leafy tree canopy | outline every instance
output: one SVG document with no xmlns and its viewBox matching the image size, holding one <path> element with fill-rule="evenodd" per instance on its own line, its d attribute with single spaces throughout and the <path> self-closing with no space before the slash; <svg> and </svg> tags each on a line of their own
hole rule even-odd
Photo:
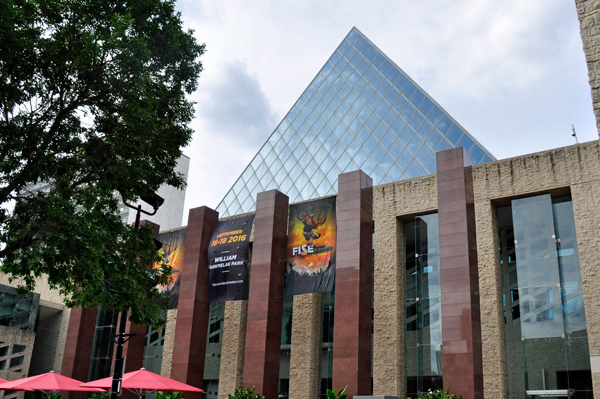
<svg viewBox="0 0 600 399">
<path fill-rule="evenodd" d="M 174 170 L 182 148 L 190 141 L 192 132 L 188 125 L 193 117 L 193 103 L 185 98 L 196 89 L 204 46 L 197 43 L 190 31 L 184 31 L 179 13 L 174 11 L 174 0 L 1 0 L 0 5 L 0 207 L 0 271 L 18 283 L 21 292 L 34 290 L 36 277 L 46 276 L 50 285 L 65 295 L 67 306 L 91 307 L 102 306 L 121 310 L 131 308 L 131 321 L 140 324 L 160 324 L 158 299 L 163 299 L 155 286 L 168 280 L 170 271 L 150 272 L 147 267 L 156 256 L 150 230 L 125 226 L 117 215 L 118 191 L 126 201 L 135 202 L 138 196 L 153 193 L 164 183 L 183 188 L 184 180 Z M 50 181 L 50 191 L 26 192 L 27 184 Z"/>
</svg>

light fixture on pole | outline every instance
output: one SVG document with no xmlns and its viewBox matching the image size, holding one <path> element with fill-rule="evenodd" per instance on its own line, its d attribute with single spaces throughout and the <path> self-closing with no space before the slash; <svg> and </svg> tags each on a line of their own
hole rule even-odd
<svg viewBox="0 0 600 399">
<path fill-rule="evenodd" d="M 120 323 L 116 341 L 117 345 L 114 363 L 113 374 L 113 378 L 111 388 L 110 399 L 116 399 L 121 390 L 121 382 L 124 371 L 123 346 L 125 342 L 132 338 L 136 334 L 125 334 L 125 331 L 127 319 L 127 309 L 124 309 L 121 313 Z M 140 214 L 143 213 L 150 216 L 155 215 L 159 207 L 164 203 L 164 199 L 156 194 L 149 196 L 140 196 L 140 199 L 153 207 L 153 212 L 144 211 L 141 204 L 135 206 L 123 201 L 125 205 L 132 209 L 136 209 L 135 229 L 139 228 L 140 222 Z"/>
</svg>

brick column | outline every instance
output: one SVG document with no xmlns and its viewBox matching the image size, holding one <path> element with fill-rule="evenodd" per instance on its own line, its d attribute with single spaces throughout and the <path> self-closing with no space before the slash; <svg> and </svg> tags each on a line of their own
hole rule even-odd
<svg viewBox="0 0 600 399">
<path fill-rule="evenodd" d="M 476 399 L 483 398 L 483 385 L 480 308 L 475 223 L 471 159 L 463 147 L 437 152 L 437 172 L 441 279 L 443 380 L 445 389 L 450 389 L 451 393 L 458 393 L 465 399 Z"/>
<path fill-rule="evenodd" d="M 288 197 L 277 190 L 271 190 L 257 195 L 253 250 L 250 283 L 243 382 L 244 386 L 253 387 L 268 399 L 278 399 L 278 389 L 283 303 L 283 292 L 287 237 Z"/>
<path fill-rule="evenodd" d="M 218 398 L 221 399 L 228 399 L 228 395 L 234 393 L 235 389 L 242 386 L 244 369 L 244 361 L 248 308 L 248 301 L 231 301 L 226 303 L 225 308 L 222 340 Z"/>
<path fill-rule="evenodd" d="M 87 381 L 89 376 L 90 367 L 98 310 L 86 308 L 73 308 L 70 313 L 69 323 L 63 360 L 61 371 L 62 375 L 82 381 Z M 85 399 L 86 392 L 63 392 L 64 399 Z"/>
<path fill-rule="evenodd" d="M 175 334 L 178 309 L 169 309 L 167 312 L 167 320 L 165 328 L 163 351 L 161 367 L 161 375 L 170 378 L 171 376 L 171 372 L 173 356 L 173 350 L 175 338 Z"/>
<path fill-rule="evenodd" d="M 290 373 L 289 378 L 289 399 L 313 399 L 319 397 L 319 385 L 320 381 L 319 370 L 321 358 L 322 328 L 322 293 L 312 293 L 310 294 L 298 295 L 294 297 L 293 306 L 293 318 L 291 340 Z"/>
<path fill-rule="evenodd" d="M 171 378 L 202 389 L 203 381 L 209 311 L 208 280 L 208 248 L 213 231 L 218 219 L 218 212 L 206 207 L 190 209 L 186 234 L 185 247 L 182 270 L 180 277 L 181 281 L 172 361 Z M 188 392 L 185 399 L 200 399 L 202 394 Z"/>
<path fill-rule="evenodd" d="M 373 376 L 373 395 L 387 395 L 405 397 L 405 313 L 405 274 L 403 232 L 402 225 L 392 211 L 384 212 L 377 203 L 378 212 L 374 211 L 375 228 L 374 293 Z M 384 209 L 393 208 L 389 206 Z"/>
<path fill-rule="evenodd" d="M 373 270 L 372 258 L 373 202 L 372 179 L 360 170 L 339 175 L 338 192 L 338 210 L 337 225 L 338 233 L 337 246 L 335 317 L 333 361 L 333 389 L 340 389 L 346 386 L 349 399 L 357 395 L 369 395 L 371 391 L 372 294 Z"/>
<path fill-rule="evenodd" d="M 482 355 L 484 397 L 489 398 L 504 397 L 508 391 L 507 380 L 506 357 L 502 293 L 502 277 L 498 266 L 500 262 L 498 233 L 496 219 L 496 208 L 488 198 L 475 201 L 476 227 L 478 234 L 477 245 L 480 292 Z"/>
</svg>

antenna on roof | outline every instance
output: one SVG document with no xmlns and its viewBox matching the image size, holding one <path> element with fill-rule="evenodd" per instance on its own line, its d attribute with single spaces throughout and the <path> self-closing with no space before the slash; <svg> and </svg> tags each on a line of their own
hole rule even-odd
<svg viewBox="0 0 600 399">
<path fill-rule="evenodd" d="M 572 134 L 571 134 L 575 139 L 577 144 L 578 144 L 577 135 L 574 127 L 572 124 Z"/>
</svg>

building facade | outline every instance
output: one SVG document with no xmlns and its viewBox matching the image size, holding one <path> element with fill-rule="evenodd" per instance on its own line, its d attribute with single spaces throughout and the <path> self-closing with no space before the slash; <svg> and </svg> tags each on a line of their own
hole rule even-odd
<svg viewBox="0 0 600 399">
<path fill-rule="evenodd" d="M 596 141 L 498 161 L 360 32 L 353 28 L 216 209 L 191 208 L 186 232 L 178 309 L 169 309 L 167 326 L 160 330 L 131 325 L 126 328 L 139 336 L 126 344 L 127 372 L 143 366 L 162 374 L 206 389 L 205 397 L 225 399 L 238 386 L 253 386 L 268 398 L 313 399 L 323 395 L 326 389 L 348 387 L 349 396 L 380 395 L 414 398 L 427 389 L 447 388 L 465 398 L 522 398 L 529 391 L 573 390 L 576 397 L 591 398 L 600 391 L 600 283 L 598 261 L 600 254 L 600 143 Z M 0 320 L 0 377 L 11 379 L 53 370 L 83 380 L 109 375 L 114 345 L 106 337 L 114 330 L 117 316 L 106 310 L 63 308 L 61 299 L 40 280 L 39 291 L 24 300 L 16 300 L 10 287 L 1 288 Z M 290 204 L 334 195 L 337 202 L 337 273 L 335 291 L 283 297 L 288 210 Z M 250 299 L 209 305 L 207 273 L 209 243 L 216 221 L 256 213 L 250 245 Z M 597 0 L 576 1 L 588 64 L 595 66 Z M 9 286 L 7 276 L 0 276 L 0 283 Z M 593 97 L 597 89 L 590 71 Z"/>
</svg>

